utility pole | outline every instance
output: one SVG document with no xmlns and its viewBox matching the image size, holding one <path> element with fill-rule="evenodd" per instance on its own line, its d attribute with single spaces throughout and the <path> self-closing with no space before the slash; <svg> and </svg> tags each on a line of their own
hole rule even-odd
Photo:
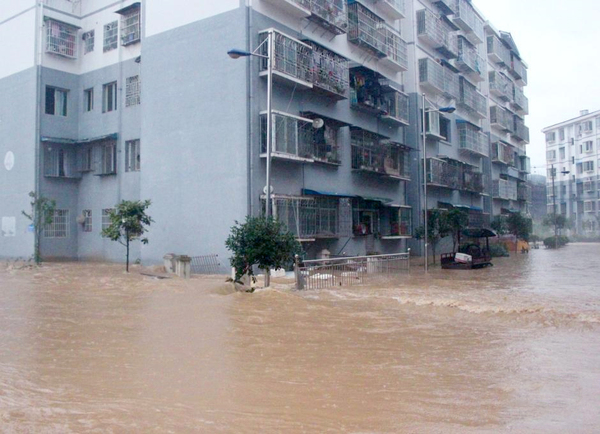
<svg viewBox="0 0 600 434">
<path fill-rule="evenodd" d="M 556 173 L 555 170 L 554 166 L 552 163 L 551 170 L 552 184 L 553 206 L 554 229 L 555 243 L 555 248 L 558 248 L 558 231 L 557 220 L 556 203 L 555 180 Z"/>
</svg>

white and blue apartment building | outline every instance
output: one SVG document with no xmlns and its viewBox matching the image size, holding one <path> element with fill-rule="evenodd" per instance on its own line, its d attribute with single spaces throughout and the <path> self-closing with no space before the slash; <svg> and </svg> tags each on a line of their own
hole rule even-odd
<svg viewBox="0 0 600 434">
<path fill-rule="evenodd" d="M 146 263 L 159 263 L 165 253 L 228 255 L 223 244 L 234 222 L 262 212 L 265 204 L 267 121 L 267 61 L 259 56 L 231 60 L 226 51 L 236 48 L 267 54 L 266 36 L 273 34 L 272 151 L 271 177 L 273 214 L 299 238 L 310 258 L 327 248 L 333 255 L 420 250 L 413 236 L 422 219 L 424 209 L 460 207 L 468 211 L 472 226 L 487 226 L 495 215 L 528 210 L 529 133 L 524 120 L 529 108 L 523 89 L 527 82 L 527 67 L 510 33 L 499 31 L 467 0 L 230 0 L 189 2 L 181 0 L 16 0 L 0 8 L 0 34 L 2 59 L 0 66 L 0 179 L 1 257 L 26 257 L 33 252 L 34 235 L 21 211 L 29 209 L 29 191 L 57 200 L 53 223 L 45 228 L 40 241 L 44 257 L 89 260 L 122 260 L 121 248 L 100 235 L 110 209 L 122 200 L 150 199 L 153 220 L 148 245 L 136 246 L 134 256 Z M 456 108 L 452 113 L 437 111 L 442 107 Z"/>
</svg>

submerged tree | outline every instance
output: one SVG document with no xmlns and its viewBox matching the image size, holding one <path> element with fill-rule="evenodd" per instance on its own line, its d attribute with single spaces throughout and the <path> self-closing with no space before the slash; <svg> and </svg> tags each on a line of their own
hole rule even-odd
<svg viewBox="0 0 600 434">
<path fill-rule="evenodd" d="M 255 265 L 260 269 L 266 272 L 270 269 L 282 268 L 292 262 L 295 255 L 302 253 L 302 247 L 293 234 L 289 232 L 283 223 L 272 218 L 247 216 L 245 223 L 235 222 L 235 226 L 231 227 L 231 232 L 225 243 L 227 248 L 234 254 L 230 259 L 232 266 L 235 270 L 235 282 L 243 284 L 242 280 L 243 276 L 249 276 L 255 281 L 253 269 Z"/>
<path fill-rule="evenodd" d="M 532 231 L 533 225 L 532 219 L 525 216 L 520 213 L 511 213 L 506 219 L 506 223 L 508 232 L 515 236 L 515 238 L 523 240 L 527 242 Z"/>
<path fill-rule="evenodd" d="M 468 227 L 469 219 L 468 213 L 461 209 L 453 208 L 453 209 L 446 211 L 445 214 L 446 223 L 448 227 L 449 231 L 453 238 L 453 250 L 455 253 L 460 245 L 460 237 L 461 233 L 464 229 Z"/>
<path fill-rule="evenodd" d="M 115 209 L 111 210 L 109 214 L 110 224 L 108 227 L 102 230 L 102 236 L 118 242 L 122 245 L 126 247 L 126 271 L 129 271 L 130 242 L 138 239 L 144 244 L 148 243 L 148 238 L 141 238 L 144 233 L 147 232 L 147 228 L 154 220 L 145 213 L 151 204 L 150 200 L 145 201 L 123 201 L 117 205 Z"/>
<path fill-rule="evenodd" d="M 31 221 L 34 229 L 35 238 L 34 243 L 34 252 L 33 256 L 36 264 L 41 264 L 42 260 L 40 252 L 40 241 L 44 228 L 48 225 L 52 225 L 56 206 L 56 201 L 47 198 L 42 195 L 38 196 L 33 190 L 29 195 L 31 199 L 31 210 L 30 214 L 23 211 L 21 213 Z"/>
<path fill-rule="evenodd" d="M 452 229 L 447 218 L 447 211 L 436 209 L 432 209 L 428 210 L 427 229 L 428 227 L 427 242 L 431 248 L 433 259 L 433 263 L 436 264 L 436 252 L 439 242 L 444 238 L 452 233 Z M 422 226 L 416 230 L 416 238 L 421 240 L 424 236 L 424 227 Z"/>
</svg>

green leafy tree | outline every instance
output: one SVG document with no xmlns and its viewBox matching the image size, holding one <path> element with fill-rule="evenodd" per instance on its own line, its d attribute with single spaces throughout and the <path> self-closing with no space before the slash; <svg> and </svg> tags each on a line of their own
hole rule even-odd
<svg viewBox="0 0 600 434">
<path fill-rule="evenodd" d="M 563 229 L 568 229 L 571 227 L 571 223 L 569 219 L 567 219 L 564 215 L 560 214 L 547 214 L 543 221 L 543 225 L 547 227 L 552 227 L 556 226 L 560 234 Z"/>
<path fill-rule="evenodd" d="M 431 248 L 434 264 L 436 264 L 436 252 L 439 242 L 444 238 L 452 233 L 452 229 L 447 218 L 447 211 L 436 209 L 432 209 L 428 211 L 427 227 L 428 229 L 427 239 L 428 238 L 427 242 Z M 424 235 L 424 227 L 422 226 L 416 229 L 416 239 L 423 239 Z"/>
<path fill-rule="evenodd" d="M 507 219 L 505 216 L 499 215 L 494 218 L 494 219 L 491 223 L 491 228 L 499 235 L 504 235 L 508 233 Z"/>
<path fill-rule="evenodd" d="M 235 270 L 235 282 L 242 284 L 241 278 L 246 275 L 251 277 L 253 281 L 256 281 L 253 270 L 255 265 L 266 273 L 269 269 L 276 269 L 281 268 L 291 263 L 295 255 L 302 253 L 302 247 L 293 234 L 288 231 L 284 224 L 272 218 L 247 216 L 244 224 L 236 221 L 226 242 L 226 246 L 233 254 L 230 260 L 232 266 Z"/>
<path fill-rule="evenodd" d="M 148 243 L 148 238 L 141 238 L 154 220 L 146 214 L 146 210 L 151 206 L 151 200 L 145 201 L 123 201 L 117 205 L 115 209 L 111 210 L 109 215 L 110 225 L 106 228 L 102 230 L 102 236 L 111 240 L 117 242 L 126 247 L 126 271 L 129 271 L 130 242 L 138 239 L 144 244 Z"/>
<path fill-rule="evenodd" d="M 527 241 L 529 240 L 529 237 L 532 231 L 533 225 L 532 219 L 525 216 L 520 213 L 512 213 L 507 217 L 506 221 L 508 232 L 515 236 L 517 239 L 521 239 Z"/>
<path fill-rule="evenodd" d="M 453 208 L 453 209 L 446 211 L 445 214 L 446 223 L 450 232 L 453 238 L 453 251 L 456 252 L 457 248 L 460 244 L 460 237 L 462 230 L 468 227 L 469 220 L 468 213 L 461 209 Z"/>
<path fill-rule="evenodd" d="M 22 211 L 22 214 L 31 221 L 34 228 L 35 237 L 34 246 L 34 260 L 37 265 L 41 264 L 42 260 L 40 252 L 40 240 L 45 226 L 53 224 L 54 213 L 56 206 L 56 202 L 41 195 L 37 196 L 33 191 L 28 194 L 31 199 L 31 212 L 29 213 Z"/>
</svg>

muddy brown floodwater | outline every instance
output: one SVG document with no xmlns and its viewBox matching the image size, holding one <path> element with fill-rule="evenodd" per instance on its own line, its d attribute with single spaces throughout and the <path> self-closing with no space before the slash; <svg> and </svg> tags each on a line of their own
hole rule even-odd
<svg viewBox="0 0 600 434">
<path fill-rule="evenodd" d="M 479 432 L 600 433 L 600 244 L 571 245 L 559 252 L 542 250 L 495 261 L 496 267 L 477 271 L 432 271 L 426 279 L 420 270 L 368 286 L 317 291 L 264 290 L 253 294 L 233 293 L 222 277 L 158 280 L 134 272 L 126 276 L 121 266 L 101 264 L 48 264 L 39 269 L 0 268 L 0 432 L 5 433 L 188 433 L 328 433 L 462 433 Z"/>
</svg>

